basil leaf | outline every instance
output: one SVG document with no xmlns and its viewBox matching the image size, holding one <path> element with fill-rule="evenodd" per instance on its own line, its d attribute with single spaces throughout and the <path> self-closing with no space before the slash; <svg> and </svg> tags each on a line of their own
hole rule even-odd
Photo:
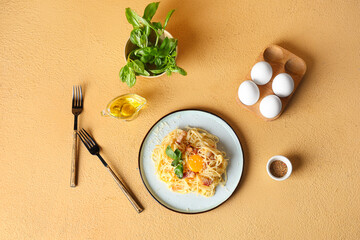
<svg viewBox="0 0 360 240">
<path fill-rule="evenodd" d="M 138 16 L 132 9 L 128 8 L 125 9 L 125 14 L 128 21 L 131 25 L 133 25 L 134 28 L 141 27 L 142 24 L 141 24 L 136 16 Z"/>
<path fill-rule="evenodd" d="M 130 68 L 135 72 L 141 72 L 142 71 L 140 67 L 135 63 L 133 62 L 135 61 L 132 61 L 127 64 L 129 68 Z"/>
<path fill-rule="evenodd" d="M 134 55 L 139 56 L 137 57 L 147 55 L 148 49 L 147 51 L 147 47 L 145 48 L 141 48 L 134 51 Z"/>
<path fill-rule="evenodd" d="M 172 150 L 170 146 L 171 145 L 167 146 L 166 151 L 165 150 L 166 155 L 175 160 L 177 160 L 177 156 L 173 150 Z"/>
<path fill-rule="evenodd" d="M 153 57 L 157 56 L 158 52 L 158 49 L 157 48 L 153 48 L 150 53 L 149 55 L 153 56 Z"/>
<path fill-rule="evenodd" d="M 133 70 L 137 71 L 142 72 L 144 71 L 144 65 L 141 61 L 136 59 L 136 60 L 133 61 L 134 65 L 138 66 L 136 67 L 138 68 Z"/>
<path fill-rule="evenodd" d="M 154 56 L 147 55 L 142 56 L 140 57 L 140 61 L 144 62 L 142 63 L 147 63 L 152 61 L 153 57 Z"/>
<path fill-rule="evenodd" d="M 177 159 L 181 160 L 182 156 L 182 152 L 178 149 L 176 149 L 174 153 L 176 154 L 177 158 Z"/>
<path fill-rule="evenodd" d="M 140 39 L 140 43 L 139 47 L 144 48 L 142 47 L 147 47 L 148 43 L 148 37 L 146 35 L 142 35 Z"/>
<path fill-rule="evenodd" d="M 133 62 L 128 62 L 127 66 L 131 69 L 134 70 L 135 70 L 133 64 L 134 66 Z"/>
<path fill-rule="evenodd" d="M 162 66 L 161 65 L 163 64 L 163 59 L 161 58 L 155 58 L 154 63 L 158 68 Z"/>
<path fill-rule="evenodd" d="M 175 150 L 175 152 L 172 150 L 170 146 L 167 146 L 166 150 L 165 151 L 166 155 L 175 160 L 170 164 L 174 167 L 175 167 L 174 171 L 177 176 L 181 179 L 183 176 L 183 164 L 181 160 L 181 156 L 182 154 L 180 150 L 178 149 Z"/>
<path fill-rule="evenodd" d="M 174 57 L 177 56 L 177 52 L 175 51 L 173 51 L 170 56 Z"/>
<path fill-rule="evenodd" d="M 146 71 L 144 65 L 141 61 L 136 59 L 136 60 L 133 61 L 133 64 L 135 72 L 142 75 L 147 76 L 151 75 L 149 74 L 150 73 Z"/>
<path fill-rule="evenodd" d="M 144 26 L 153 29 L 158 36 L 158 34 L 156 30 L 149 21 L 139 16 L 136 12 L 129 8 L 127 8 L 126 11 L 126 16 L 129 22 L 130 23 L 135 27 L 140 27 Z M 148 32 L 147 32 L 145 33 L 150 33 Z"/>
<path fill-rule="evenodd" d="M 182 179 L 183 177 L 183 165 L 184 164 L 180 163 L 175 167 L 174 171 L 178 178 Z"/>
<path fill-rule="evenodd" d="M 152 24 L 154 27 L 155 28 L 158 30 L 162 30 L 162 26 L 161 22 L 153 22 Z"/>
<path fill-rule="evenodd" d="M 148 37 L 140 28 L 137 28 L 133 29 L 130 35 L 130 41 L 134 44 L 141 48 L 147 47 L 148 43 Z"/>
<path fill-rule="evenodd" d="M 160 46 L 160 50 L 158 55 L 161 57 L 167 57 L 170 53 L 176 49 L 177 44 L 177 40 L 172 38 L 170 39 L 166 37 Z"/>
<path fill-rule="evenodd" d="M 175 58 L 173 57 L 169 58 L 168 59 L 169 64 L 167 65 L 170 65 L 175 66 L 176 64 Z"/>
<path fill-rule="evenodd" d="M 149 55 L 154 56 L 156 56 L 158 52 L 158 49 L 155 47 L 151 47 L 149 53 Z"/>
<path fill-rule="evenodd" d="M 167 65 L 168 63 L 168 58 L 164 58 L 163 64 L 162 65 L 163 67 Z"/>
<path fill-rule="evenodd" d="M 141 47 L 141 43 L 140 43 L 142 35 L 142 30 L 138 28 L 136 28 L 132 30 L 130 36 L 130 41 L 134 44 L 140 47 Z"/>
<path fill-rule="evenodd" d="M 162 50 L 162 49 L 166 49 L 169 43 L 169 39 L 170 38 L 166 37 L 165 38 L 162 42 L 162 44 L 161 44 L 159 49 Z"/>
<path fill-rule="evenodd" d="M 169 38 L 166 37 L 161 44 L 159 49 L 158 56 L 161 57 L 167 57 L 168 54 L 167 53 L 169 50 L 169 42 L 170 42 Z"/>
<path fill-rule="evenodd" d="M 174 167 L 178 165 L 179 164 L 179 160 L 177 159 L 173 161 L 172 161 L 171 165 Z"/>
<path fill-rule="evenodd" d="M 153 69 L 155 70 L 151 70 L 149 71 L 155 74 L 160 74 L 164 72 L 166 70 L 164 69 Z"/>
<path fill-rule="evenodd" d="M 159 2 L 156 2 L 148 4 L 144 11 L 144 13 L 143 18 L 149 21 L 151 20 L 156 12 L 159 5 Z"/>
<path fill-rule="evenodd" d="M 166 27 L 171 16 L 175 10 L 174 9 L 170 11 L 169 11 L 167 15 L 165 21 L 163 29 L 164 28 L 165 30 L 165 26 Z"/>
<path fill-rule="evenodd" d="M 177 66 L 171 71 L 174 72 L 178 73 L 184 76 L 188 75 L 187 74 L 187 72 L 183 69 Z"/>
<path fill-rule="evenodd" d="M 128 76 L 129 69 L 127 65 L 123 66 L 125 67 L 122 67 L 119 73 L 120 78 L 122 82 L 125 82 L 126 78 L 127 74 Z"/>
<path fill-rule="evenodd" d="M 150 35 L 151 29 L 149 26 L 145 26 L 144 31 L 145 35 L 148 37 Z"/>
<path fill-rule="evenodd" d="M 150 76 L 150 73 L 148 71 L 144 70 L 142 74 L 141 72 L 141 75 L 146 76 Z"/>
<path fill-rule="evenodd" d="M 134 70 L 132 68 L 128 68 L 129 70 L 127 75 L 125 79 L 125 81 L 129 87 L 132 87 L 136 82 L 136 78 Z"/>
<path fill-rule="evenodd" d="M 178 40 L 173 38 L 171 39 L 169 39 L 169 47 L 167 47 L 171 50 L 169 50 L 169 54 L 175 50 L 178 43 Z"/>
<path fill-rule="evenodd" d="M 166 69 L 166 72 L 167 76 L 171 76 L 171 72 L 172 73 L 170 69 Z"/>
<path fill-rule="evenodd" d="M 134 54 L 139 57 L 140 56 L 148 56 L 146 55 L 152 56 L 156 56 L 158 51 L 156 47 L 147 47 L 143 48 L 135 50 Z"/>
</svg>

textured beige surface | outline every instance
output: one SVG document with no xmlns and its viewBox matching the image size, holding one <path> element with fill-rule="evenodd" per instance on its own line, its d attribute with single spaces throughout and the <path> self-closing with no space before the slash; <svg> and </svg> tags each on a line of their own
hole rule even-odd
<svg viewBox="0 0 360 240">
<path fill-rule="evenodd" d="M 124 8 L 130 6 L 140 12 L 148 1 L 23 1 L 1 0 L 0 5 L 0 160 L 0 239 L 268 239 L 360 239 L 360 165 L 359 148 L 360 32 L 360 1 L 236 1 L 162 1 L 155 19 L 163 21 L 169 9 L 177 9 L 167 28 L 179 41 L 178 64 L 188 71 L 188 77 L 176 76 L 150 80 L 140 79 L 134 88 L 130 89 L 119 81 L 118 72 L 123 63 L 123 49 L 131 28 L 124 17 Z M 137 167 L 137 156 L 141 141 L 152 124 L 166 113 L 182 108 L 200 108 L 219 114 L 232 125 L 240 137 L 245 153 L 245 172 L 240 186 L 228 202 L 213 211 L 198 215 L 182 215 L 167 210 L 155 202 L 142 184 Z M 308 72 L 282 116 L 274 122 L 264 122 L 235 104 L 237 88 L 261 50 L 270 43 L 278 44 L 303 58 L 308 65 Z M 103 148 L 103 156 L 126 181 L 146 209 L 143 213 L 137 214 L 100 162 L 80 146 L 79 183 L 75 190 L 69 187 L 73 117 L 70 112 L 71 88 L 73 84 L 83 84 L 85 92 L 85 108 L 80 118 L 80 125 L 91 131 Z M 127 123 L 100 116 L 100 112 L 110 99 L 126 92 L 135 92 L 147 98 L 149 105 L 135 121 Z M 265 168 L 267 160 L 276 153 L 289 156 L 295 168 L 292 176 L 284 182 L 276 182 L 268 177 Z"/>
</svg>

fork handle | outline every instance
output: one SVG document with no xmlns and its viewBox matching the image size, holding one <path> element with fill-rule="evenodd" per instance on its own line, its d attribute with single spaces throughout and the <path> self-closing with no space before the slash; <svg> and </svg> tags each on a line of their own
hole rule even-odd
<svg viewBox="0 0 360 240">
<path fill-rule="evenodd" d="M 123 182 L 117 176 L 110 167 L 111 166 L 107 166 L 108 171 L 109 171 L 113 178 L 125 195 L 137 212 L 140 213 L 144 210 L 136 201 L 131 195 L 127 188 Z"/>
<path fill-rule="evenodd" d="M 72 150 L 71 167 L 70 185 L 72 187 L 76 187 L 76 161 L 77 139 L 77 132 L 78 131 L 74 130 L 73 135 L 73 145 Z"/>
</svg>

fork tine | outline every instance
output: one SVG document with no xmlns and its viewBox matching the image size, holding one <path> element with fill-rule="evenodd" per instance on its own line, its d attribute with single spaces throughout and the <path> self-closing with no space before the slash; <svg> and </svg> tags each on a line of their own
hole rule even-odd
<svg viewBox="0 0 360 240">
<path fill-rule="evenodd" d="M 86 148 L 88 148 L 87 144 L 83 138 L 80 132 L 81 131 L 77 131 L 77 134 L 82 142 L 83 142 Z"/>
<path fill-rule="evenodd" d="M 75 86 L 73 86 L 72 93 L 72 107 L 76 106 L 75 105 Z"/>
<path fill-rule="evenodd" d="M 81 107 L 81 90 L 79 85 L 78 88 L 78 107 Z"/>
<path fill-rule="evenodd" d="M 88 137 L 88 140 L 90 140 L 93 146 L 94 145 L 95 147 L 96 143 L 95 140 L 90 136 L 91 135 L 87 133 L 85 129 L 82 128 L 82 129 Z"/>
<path fill-rule="evenodd" d="M 85 136 L 82 134 L 84 134 L 81 130 L 79 131 L 78 132 L 79 137 L 84 144 L 89 151 L 91 147 Z"/>
<path fill-rule="evenodd" d="M 80 107 L 84 106 L 83 105 L 83 99 L 82 90 L 81 86 L 79 86 L 80 90 Z"/>
<path fill-rule="evenodd" d="M 79 99 L 79 95 L 78 86 L 75 87 L 76 93 L 76 100 L 75 98 L 76 103 L 75 105 L 77 108 L 79 104 L 78 103 Z"/>
<path fill-rule="evenodd" d="M 95 140 L 91 137 L 91 135 L 87 132 L 86 131 L 83 127 L 81 130 L 83 135 L 86 139 L 90 147 L 94 147 L 96 144 Z"/>
<path fill-rule="evenodd" d="M 77 91 L 77 95 L 76 102 L 77 102 L 76 106 L 79 107 L 79 86 L 76 86 Z"/>
</svg>

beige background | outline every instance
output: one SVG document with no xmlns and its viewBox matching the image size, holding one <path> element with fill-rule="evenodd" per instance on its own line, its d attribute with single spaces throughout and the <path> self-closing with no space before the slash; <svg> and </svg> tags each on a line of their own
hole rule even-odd
<svg viewBox="0 0 360 240">
<path fill-rule="evenodd" d="M 123 49 L 131 29 L 125 18 L 124 9 L 129 6 L 142 13 L 148 1 L 20 1 L 2 0 L 0 4 L 0 82 L 1 86 L 0 103 L 1 118 L 0 125 L 0 194 L 0 239 L 241 239 L 360 239 L 360 163 L 359 150 L 360 30 L 360 1 L 252 1 L 162 1 L 155 19 L 163 21 L 169 9 L 176 9 L 167 29 L 179 40 L 178 64 L 188 71 L 188 77 L 177 75 L 155 79 L 139 79 L 135 87 L 130 89 L 119 81 L 118 73 L 123 63 Z M 182 108 L 198 108 L 208 110 L 221 116 L 233 126 L 241 140 L 245 155 L 245 169 L 242 181 L 234 195 L 223 205 L 213 211 L 198 215 L 183 215 L 172 212 L 159 205 L 148 193 L 142 183 L 138 172 L 137 159 L 140 143 L 150 127 L 163 115 Z M 308 72 L 281 118 L 273 122 L 264 122 L 237 105 L 235 101 L 238 86 L 248 72 L 259 53 L 270 43 L 278 44 L 303 58 L 307 62 Z M 145 208 L 143 213 L 137 214 L 98 160 L 80 146 L 79 183 L 75 189 L 69 188 L 73 117 L 71 113 L 71 86 L 82 83 L 85 91 L 85 108 L 80 117 L 80 126 L 90 130 L 102 147 L 104 157 L 126 181 Z M 111 98 L 127 92 L 134 92 L 148 98 L 148 106 L 135 121 L 127 123 L 100 116 L 100 112 Z M 290 158 L 295 168 L 292 176 L 284 182 L 276 182 L 267 175 L 265 168 L 267 160 L 275 154 L 283 154 Z"/>
</svg>

